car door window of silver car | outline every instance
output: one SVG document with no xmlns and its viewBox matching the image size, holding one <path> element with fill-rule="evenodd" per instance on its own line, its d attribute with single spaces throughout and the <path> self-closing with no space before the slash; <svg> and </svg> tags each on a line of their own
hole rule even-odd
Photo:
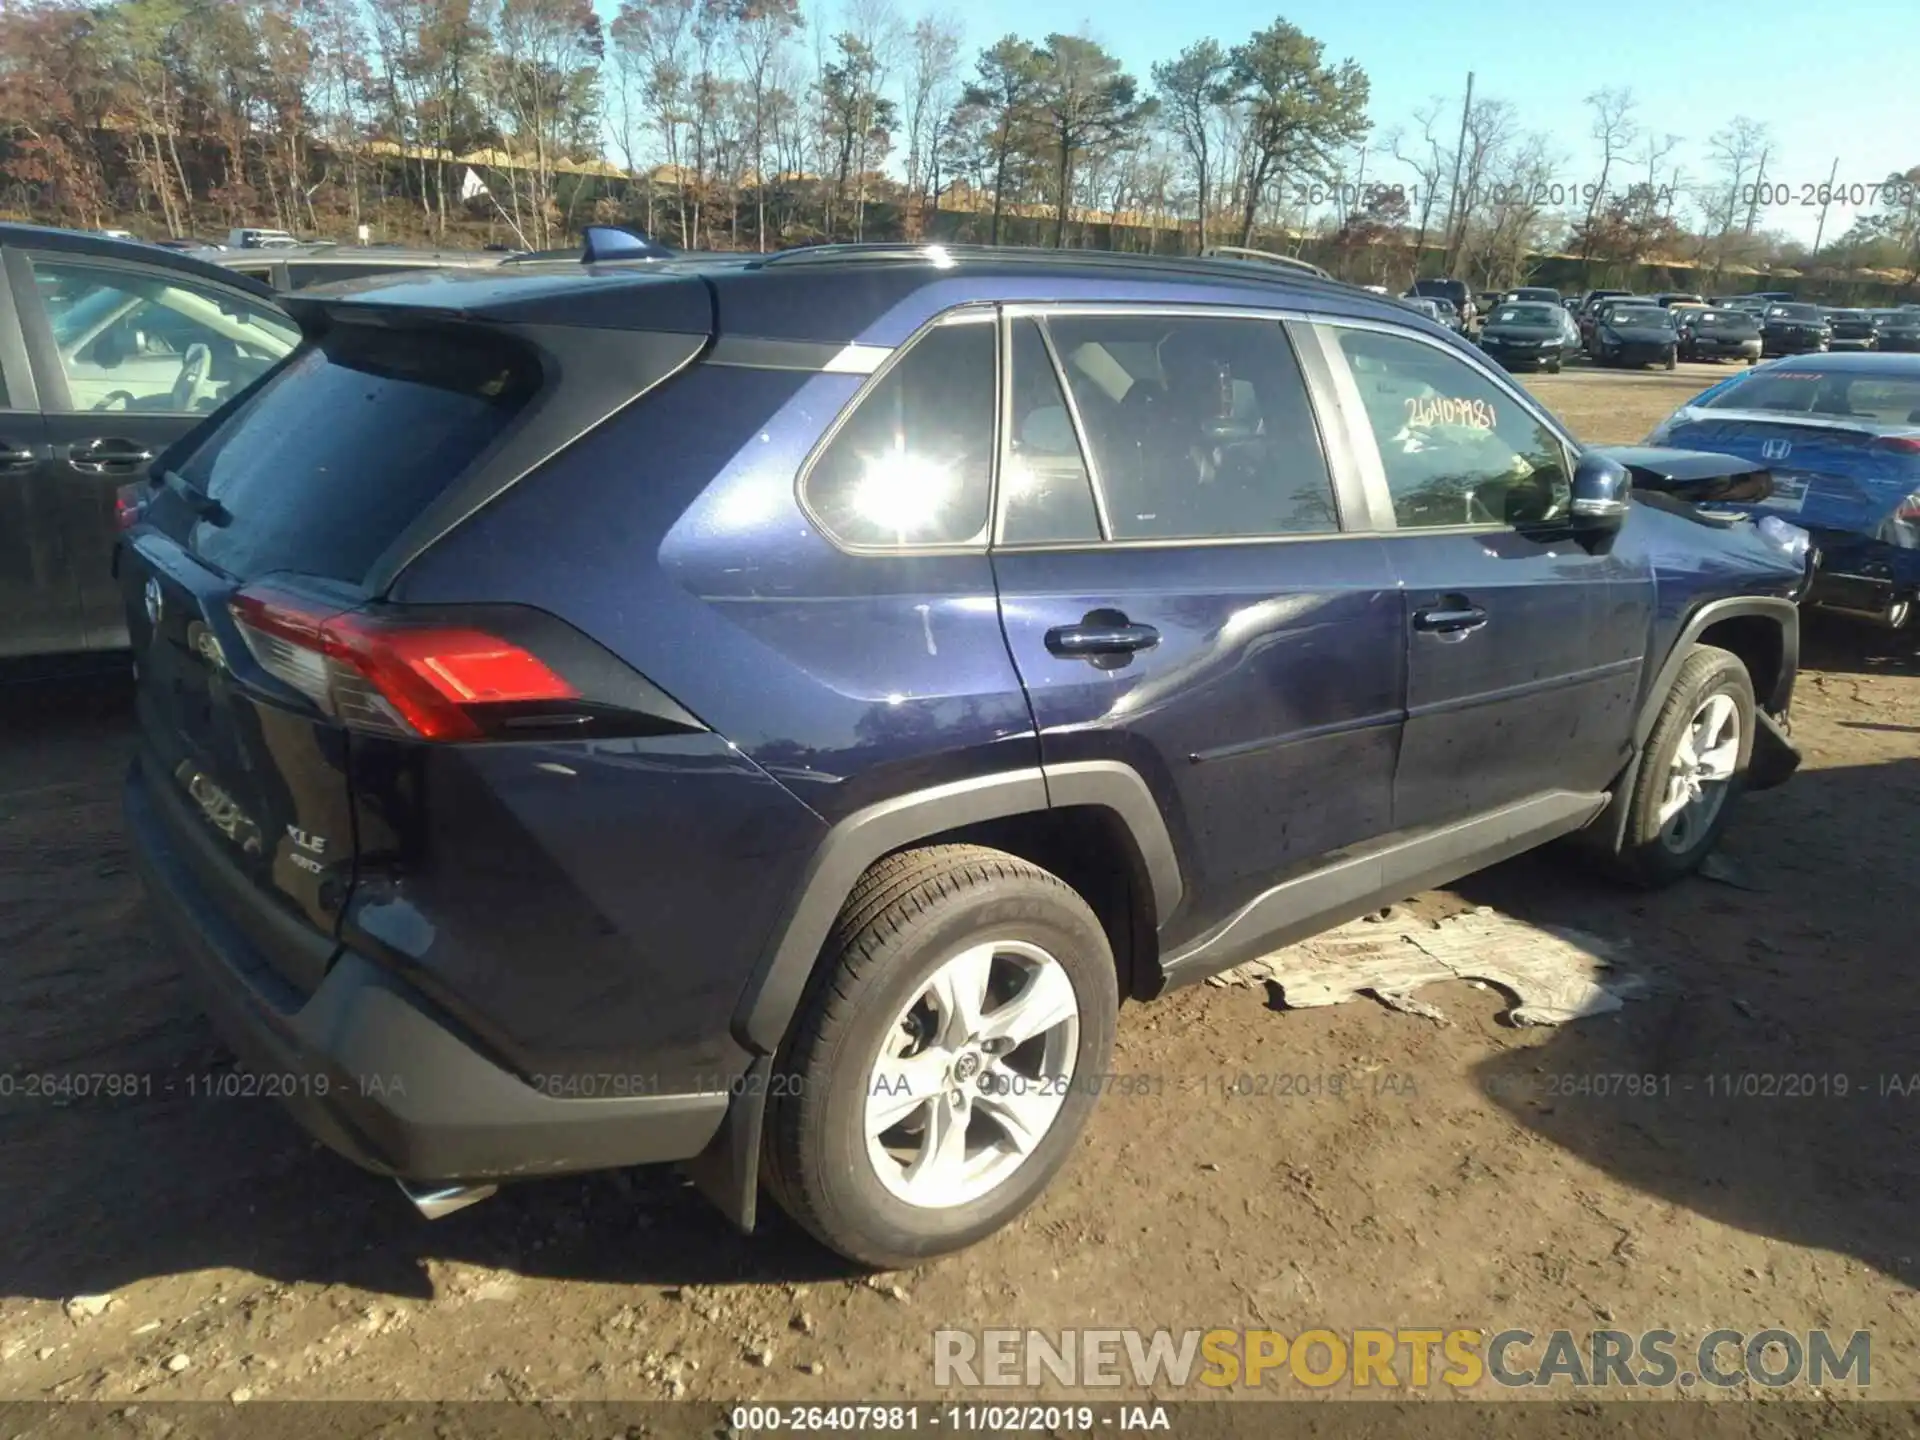
<svg viewBox="0 0 1920 1440">
<path fill-rule="evenodd" d="M 284 315 L 240 297 L 186 283 L 161 273 L 141 274 L 128 269 L 37 258 L 32 265 L 67 386 L 71 411 L 207 413 L 290 351 L 300 339 L 298 329 Z"/>
</svg>

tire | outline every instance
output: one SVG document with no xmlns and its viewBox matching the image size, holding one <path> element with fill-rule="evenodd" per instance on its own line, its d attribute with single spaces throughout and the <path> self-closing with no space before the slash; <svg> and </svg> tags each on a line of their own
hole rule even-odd
<svg viewBox="0 0 1920 1440">
<path fill-rule="evenodd" d="M 1675 352 L 1669 351 L 1666 357 L 1664 368 L 1669 371 L 1674 371 L 1677 367 L 1677 356 Z"/>
<path fill-rule="evenodd" d="M 1717 841 L 1744 786 L 1755 734 L 1755 703 L 1750 679 L 1739 657 L 1716 647 L 1696 645 L 1687 657 L 1659 711 L 1635 776 L 1617 868 L 1628 878 L 1650 888 L 1671 884 L 1697 870 Z M 1662 809 L 1671 802 L 1682 741 L 1699 737 L 1696 723 L 1718 696 L 1730 701 L 1737 732 L 1726 778 L 1713 782 L 1719 797 L 1703 807 L 1701 799 L 1691 803 L 1679 814 L 1663 821 Z M 1712 794 L 1703 783 L 1698 788 L 1704 799 Z M 1691 816 L 1685 828 L 1678 822 Z"/>
<path fill-rule="evenodd" d="M 1563 362 L 1559 357 L 1545 363 L 1546 373 L 1556 375 L 1562 372 Z"/>
<path fill-rule="evenodd" d="M 765 1121 L 763 1167 L 772 1196 L 795 1221 L 834 1251 L 868 1266 L 898 1268 L 969 1246 L 1007 1224 L 1035 1200 L 1068 1158 L 1098 1094 L 1097 1077 L 1108 1065 L 1118 1005 L 1115 964 L 1104 930 L 1083 898 L 1051 873 L 1001 851 L 970 845 L 942 845 L 890 855 L 867 872 L 844 904 L 806 998 L 775 1063 Z M 1004 1054 L 1001 1039 L 952 1043 L 970 1016 L 989 1033 L 997 1016 L 1029 997 L 1045 995 L 1045 1015 L 1058 1010 L 1060 981 L 1068 981 L 1076 1020 L 1059 1022 Z M 938 1006 L 935 998 L 964 990 L 988 950 L 982 1006 Z M 1043 1111 L 1051 1117 L 1028 1145 L 1013 1142 L 1017 1127 L 1001 1122 L 1017 1105 L 1029 1120 Z M 960 1164 L 939 1155 L 935 1135 L 953 1134 L 957 1107 Z M 869 1118 L 887 1119 L 879 1138 L 869 1139 Z M 901 1162 L 915 1155 L 930 1162 L 918 1173 Z"/>
</svg>

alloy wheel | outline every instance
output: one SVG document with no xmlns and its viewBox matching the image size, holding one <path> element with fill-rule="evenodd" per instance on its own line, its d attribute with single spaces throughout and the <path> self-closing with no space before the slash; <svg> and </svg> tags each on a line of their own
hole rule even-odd
<svg viewBox="0 0 1920 1440">
<path fill-rule="evenodd" d="M 1719 813 L 1738 760 L 1741 738 L 1738 708 L 1733 697 L 1718 690 L 1703 699 L 1688 724 L 1675 751 L 1657 818 L 1661 843 L 1674 853 L 1684 853 L 1698 844 Z"/>
<path fill-rule="evenodd" d="M 898 1199 L 922 1208 L 945 1209 L 967 1204 L 1005 1183 L 1031 1157 L 1058 1118 L 1071 1087 L 1081 1025 L 1078 998 L 1066 969 L 1046 950 L 1026 942 L 1003 940 L 970 946 L 941 963 L 891 1025 L 869 1073 L 865 1117 L 869 1161 L 884 1187 Z"/>
</svg>

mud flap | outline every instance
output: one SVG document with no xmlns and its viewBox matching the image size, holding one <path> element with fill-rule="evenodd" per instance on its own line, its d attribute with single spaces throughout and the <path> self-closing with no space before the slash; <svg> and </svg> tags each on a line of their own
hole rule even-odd
<svg viewBox="0 0 1920 1440">
<path fill-rule="evenodd" d="M 758 1169 L 766 1097 L 774 1057 L 763 1055 L 756 1057 L 736 1087 L 722 1126 L 702 1153 L 682 1163 L 681 1170 L 693 1181 L 695 1188 L 744 1233 L 752 1234 L 757 1219 Z"/>
<path fill-rule="evenodd" d="M 1746 779 L 1746 788 L 1750 790 L 1765 790 L 1782 784 L 1796 772 L 1803 757 L 1789 736 L 1784 721 L 1762 710 L 1755 709 L 1757 727 Z"/>
</svg>

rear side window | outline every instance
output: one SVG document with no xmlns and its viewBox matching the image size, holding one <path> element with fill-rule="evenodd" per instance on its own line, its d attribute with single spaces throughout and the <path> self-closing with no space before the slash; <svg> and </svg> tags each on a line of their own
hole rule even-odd
<svg viewBox="0 0 1920 1440">
<path fill-rule="evenodd" d="M 989 510 L 994 441 L 996 358 L 995 326 L 987 322 L 949 322 L 926 333 L 895 361 L 859 401 L 802 479 L 801 494 L 812 516 L 831 537 L 849 546 L 899 548 L 984 542 Z"/>
<path fill-rule="evenodd" d="M 540 386 L 540 368 L 531 354 L 507 339 L 484 332 L 412 331 L 340 324 L 302 349 L 176 467 L 184 480 L 217 500 L 230 518 L 220 525 L 194 525 L 189 544 L 206 561 L 240 577 L 282 568 L 352 582 L 360 581 L 376 557 L 508 427 Z"/>
<path fill-rule="evenodd" d="M 1282 326 L 1274 321 L 1143 315 L 1101 316 L 1058 315 L 1047 321 L 1083 424 L 1113 539 L 1212 539 L 1324 533 L 1339 529 L 1331 481 L 1301 372 Z"/>
</svg>

